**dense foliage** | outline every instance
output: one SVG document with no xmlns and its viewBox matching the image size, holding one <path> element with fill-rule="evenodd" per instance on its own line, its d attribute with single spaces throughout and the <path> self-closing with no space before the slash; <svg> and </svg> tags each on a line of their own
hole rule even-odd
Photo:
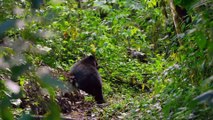
<svg viewBox="0 0 213 120">
<path fill-rule="evenodd" d="M 60 119 L 61 108 L 56 102 L 56 93 L 59 89 L 65 89 L 64 85 L 66 78 L 65 72 L 69 71 L 72 65 L 86 55 L 92 54 L 96 56 L 100 67 L 99 71 L 103 80 L 103 87 L 104 95 L 108 103 L 106 107 L 94 107 L 91 111 L 93 117 L 103 119 L 109 118 L 128 119 L 212 119 L 213 112 L 212 108 L 213 70 L 213 5 L 211 0 L 133 0 L 15 0 L 0 0 L 0 106 L 0 119 L 28 119 L 32 118 L 32 109 L 20 108 L 14 105 L 18 99 L 28 95 L 26 92 L 26 85 L 30 89 L 32 85 L 27 83 L 34 81 L 47 91 L 50 96 L 46 104 L 48 112 L 44 116 L 48 119 Z M 133 57 L 127 52 L 130 48 L 146 55 L 146 62 L 141 62 Z M 33 101 L 35 105 L 45 103 L 45 100 L 41 100 L 36 94 L 31 94 L 33 99 L 38 97 L 39 101 Z M 186 16 L 181 16 L 177 8 L 181 8 Z M 49 73 L 41 66 L 47 66 L 53 73 Z M 89 97 L 85 97 L 85 101 L 94 101 Z"/>
</svg>

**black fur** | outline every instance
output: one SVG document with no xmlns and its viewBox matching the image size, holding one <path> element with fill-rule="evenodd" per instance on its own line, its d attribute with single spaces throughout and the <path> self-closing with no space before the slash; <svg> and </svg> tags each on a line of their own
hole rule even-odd
<svg viewBox="0 0 213 120">
<path fill-rule="evenodd" d="M 84 91 L 93 96 L 98 104 L 104 103 L 105 102 L 103 97 L 102 90 L 102 81 L 97 69 L 98 69 L 97 61 L 96 60 L 94 56 L 89 56 L 85 58 L 74 64 L 70 72 L 70 74 L 74 76 L 74 83 L 76 87 Z"/>
</svg>

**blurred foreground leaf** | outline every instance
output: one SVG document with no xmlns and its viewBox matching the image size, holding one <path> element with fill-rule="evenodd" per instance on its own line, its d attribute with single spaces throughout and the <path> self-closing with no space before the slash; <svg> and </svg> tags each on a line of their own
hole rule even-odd
<svg viewBox="0 0 213 120">
<path fill-rule="evenodd" d="M 202 103 L 206 102 L 213 107 L 213 90 L 208 90 L 210 91 L 204 92 L 204 93 L 200 95 L 193 99 L 198 101 L 201 103 Z"/>
<path fill-rule="evenodd" d="M 33 9 L 37 9 L 41 7 L 40 6 L 45 2 L 42 0 L 31 0 L 31 6 Z"/>
<path fill-rule="evenodd" d="M 18 20 L 13 19 L 12 20 L 8 20 L 0 24 L 0 37 L 2 37 L 4 33 L 8 30 L 13 27 L 15 27 L 16 21 Z"/>
<path fill-rule="evenodd" d="M 59 105 L 58 107 L 57 103 L 53 102 L 53 100 L 52 100 L 49 105 L 49 110 L 50 110 L 48 114 L 47 113 L 47 118 L 44 120 L 60 120 L 60 114 Z"/>
<path fill-rule="evenodd" d="M 1 98 L 0 105 L 0 118 L 2 118 L 2 120 L 13 120 L 13 116 L 11 110 L 9 106 L 10 106 L 10 104 L 8 96 L 4 95 L 6 96 L 2 99 Z"/>
<path fill-rule="evenodd" d="M 17 120 L 34 120 L 33 116 L 32 118 L 31 115 L 27 114 L 24 114 Z"/>
<path fill-rule="evenodd" d="M 25 72 L 25 71 L 29 70 L 30 64 L 23 64 L 21 65 L 12 67 L 11 69 L 12 73 L 11 79 L 15 81 L 18 79 L 16 78 Z"/>
<path fill-rule="evenodd" d="M 47 85 L 49 85 L 53 87 L 58 87 L 62 89 L 65 89 L 65 87 L 62 81 L 58 80 L 59 79 L 54 78 L 51 76 L 47 74 L 42 76 L 41 77 L 42 82 L 43 82 Z"/>
</svg>

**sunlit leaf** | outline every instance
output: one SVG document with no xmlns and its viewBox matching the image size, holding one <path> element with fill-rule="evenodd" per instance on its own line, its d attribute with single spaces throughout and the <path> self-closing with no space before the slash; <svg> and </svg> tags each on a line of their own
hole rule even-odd
<svg viewBox="0 0 213 120">
<path fill-rule="evenodd" d="M 94 44 L 92 44 L 90 46 L 91 48 L 91 52 L 94 53 L 96 52 L 96 48 Z"/>
</svg>

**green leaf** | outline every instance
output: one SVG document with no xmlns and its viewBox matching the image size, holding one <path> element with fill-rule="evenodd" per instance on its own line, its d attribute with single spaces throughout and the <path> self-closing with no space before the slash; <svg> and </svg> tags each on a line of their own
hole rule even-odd
<svg viewBox="0 0 213 120">
<path fill-rule="evenodd" d="M 60 120 L 61 119 L 60 115 L 60 111 L 59 107 L 56 103 L 56 101 L 55 103 L 52 99 L 48 106 L 50 111 L 49 112 L 47 115 L 48 116 L 44 119 L 47 120 Z"/>
<path fill-rule="evenodd" d="M 200 48 L 201 49 L 205 49 L 206 47 L 207 41 L 205 36 L 203 36 L 205 35 L 201 33 L 196 35 L 198 36 L 196 40 L 198 45 Z"/>
<path fill-rule="evenodd" d="M 18 66 L 13 66 L 11 69 L 12 74 L 11 79 L 15 81 L 16 81 L 18 77 L 24 73 L 25 71 L 29 70 L 29 69 L 31 65 L 27 63 L 28 64 L 22 64 Z"/>
</svg>

